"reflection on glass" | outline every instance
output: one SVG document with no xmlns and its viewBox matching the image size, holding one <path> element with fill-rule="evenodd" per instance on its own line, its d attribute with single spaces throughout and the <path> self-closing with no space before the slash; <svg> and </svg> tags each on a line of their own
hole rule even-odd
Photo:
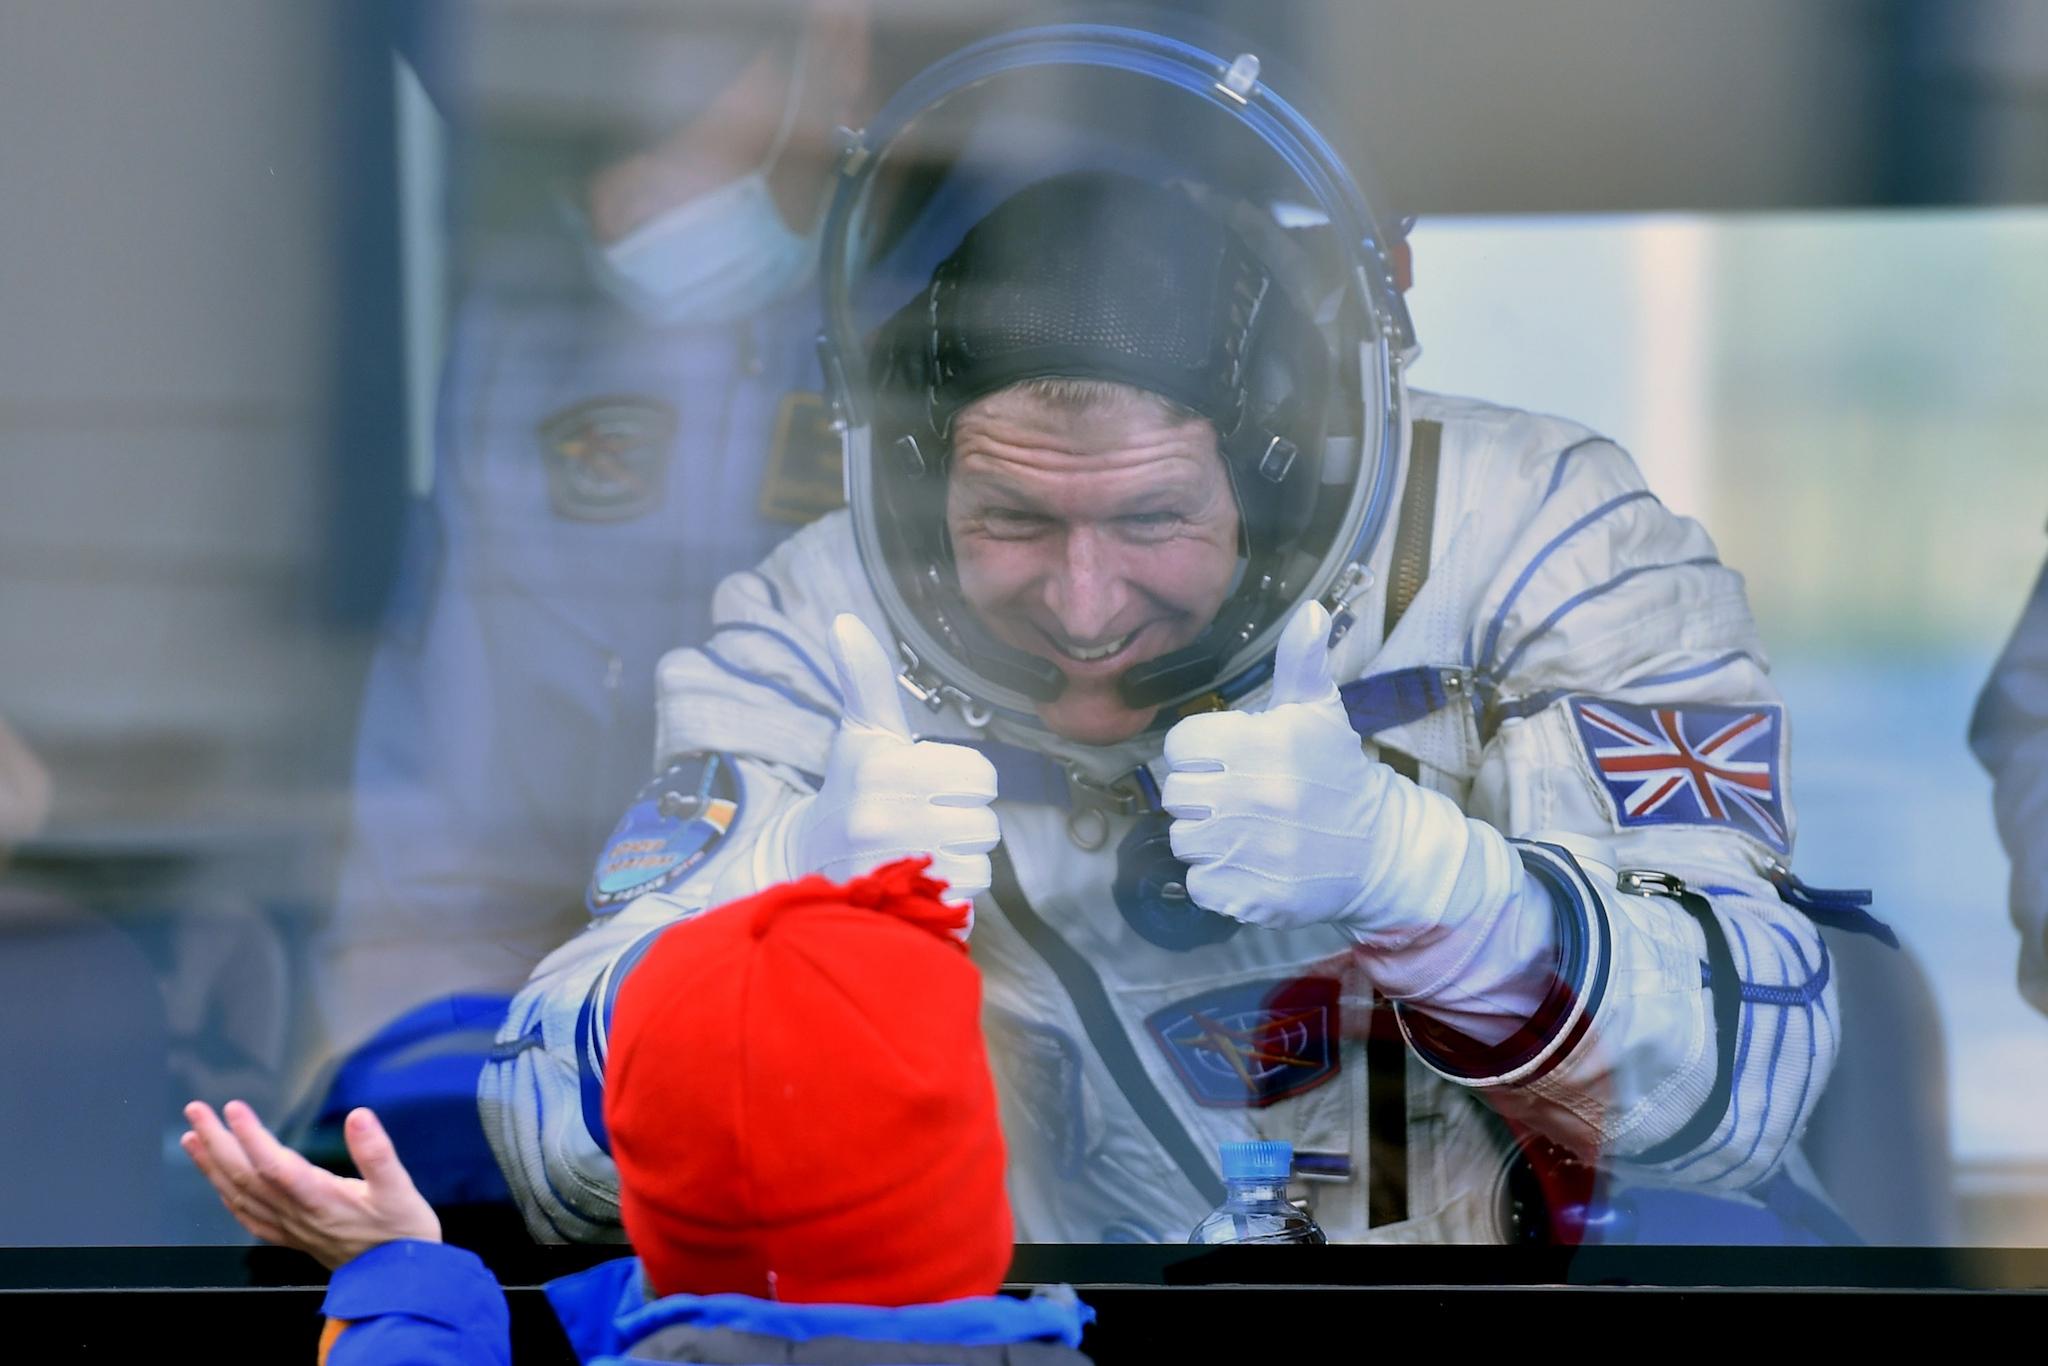
<svg viewBox="0 0 2048 1366">
<path fill-rule="evenodd" d="M 2046 834 L 2009 803 L 2002 838 L 1965 734 L 2041 558 L 2045 216 L 2035 211 L 1427 220 L 1413 233 L 1415 359 L 1404 411 L 1366 365 L 1346 408 L 1254 391 L 1218 376 L 1293 325 L 1308 390 L 1400 338 L 1329 281 L 1343 253 L 1309 184 L 1213 185 L 1259 150 L 1222 115 L 1117 117 L 1144 100 L 1059 73 L 1059 100 L 983 88 L 910 132 L 855 251 L 854 334 L 874 405 L 851 512 L 815 336 L 832 136 L 958 35 L 935 31 L 894 70 L 859 25 L 783 8 L 700 47 L 625 29 L 584 55 L 621 88 L 528 60 L 554 30 L 532 15 L 466 34 L 481 60 L 405 82 L 409 438 L 416 460 L 397 595 L 374 630 L 305 607 L 332 470 L 315 422 L 326 315 L 289 299 L 261 357 L 229 355 L 165 398 L 163 357 L 108 358 L 105 394 L 72 394 L 25 368 L 0 415 L 8 466 L 0 744 L 0 954 L 13 1033 L 53 1040 L 34 1070 L 8 1074 L 17 1170 L 90 1166 L 92 1199 L 43 1208 L 10 1186 L 6 1243 L 227 1241 L 239 1237 L 175 1151 L 178 1101 L 249 1099 L 315 1158 L 339 1164 L 346 1105 L 375 1103 L 435 1202 L 571 1241 L 620 1236 L 587 1088 L 602 1074 L 604 1015 L 650 932 L 786 875 L 850 875 L 889 852 L 940 844 L 941 872 L 971 890 L 1020 1239 L 1177 1242 L 1221 1199 L 1221 1144 L 1291 1142 L 1293 1195 L 1334 1240 L 1829 1241 L 1978 1245 L 2048 1242 L 2048 1140 L 2034 1089 L 2048 1039 L 2013 982 L 2013 934 Z M 1681 1008 L 1612 1024 L 1613 1055 L 1530 1089 L 1607 962 L 1606 992 L 1656 962 Z M 1438 424 L 1431 560 L 1387 645 L 1417 419 Z M 1788 854 L 1796 803 L 1798 876 L 1816 887 L 1869 887 L 1900 948 L 1791 909 L 1764 873 Z M 1114 185 L 1179 137 L 1166 228 L 1114 242 L 1147 209 Z M 1099 179 L 975 243 L 968 229 L 1078 156 Z M 1273 309 L 1255 346 L 1201 300 L 1265 279 Z M 1524 415 L 1556 412 L 1626 447 L 1659 499 L 1601 511 L 1634 491 L 1629 466 L 1577 428 Z M 2023 761 L 2025 700 L 2001 710 L 1985 762 Z M 1688 1133 L 1723 1065 L 1737 1072 L 1721 1133 Z M 1120 309 L 1146 329 L 1109 364 L 1098 323 Z M 1714 1019 L 1701 980 L 1732 973 L 1743 1011 Z M 1175 255 L 1197 223 L 1215 225 L 1206 278 Z M 1400 668 L 1433 706 L 1354 687 Z M 1728 942 L 1719 950 L 1677 891 L 1704 893 Z M 1458 809 L 1527 844 L 1465 837 Z M 1380 760 L 1352 755 L 1363 716 Z"/>
<path fill-rule="evenodd" d="M 2012 985 L 2016 945 L 2005 917 L 2008 862 L 1991 823 L 1986 780 L 1963 745 L 1976 695 L 2023 599 L 2039 550 L 2046 473 L 2028 438 L 2045 416 L 2026 367 L 2042 341 L 2027 317 L 2048 285 L 2038 263 L 2048 224 L 2038 213 L 1945 212 L 1441 223 L 1418 229 L 1417 315 L 1434 341 L 1417 381 L 1569 408 L 1625 441 L 1678 509 L 1707 520 L 1728 561 L 1741 569 L 1793 717 L 1801 867 L 1812 881 L 1868 885 L 1905 952 L 1842 964 L 1845 995 L 1859 964 L 1911 1006 L 1910 1026 L 1868 1007 L 1879 1058 L 1865 1068 L 1853 1017 L 1845 1026 L 1844 1069 L 1809 1147 L 1832 1146 L 1864 1200 L 1873 1241 L 2039 1244 L 2044 1157 L 2036 1096 L 2011 1080 L 2040 1070 L 2048 1040 Z M 1874 1161 L 1852 1157 L 1873 1118 L 1850 1103 L 1891 1093 L 1897 1108 L 1882 1122 L 1940 1165 L 1924 1187 L 1900 1181 L 1891 1147 Z M 1906 322 L 1874 281 L 1920 279 L 1942 304 Z"/>
</svg>

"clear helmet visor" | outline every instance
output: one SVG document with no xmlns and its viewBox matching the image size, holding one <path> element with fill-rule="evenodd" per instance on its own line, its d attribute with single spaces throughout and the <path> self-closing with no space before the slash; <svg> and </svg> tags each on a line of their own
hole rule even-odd
<svg viewBox="0 0 2048 1366">
<path fill-rule="evenodd" d="M 890 621 L 913 688 L 957 702 L 974 722 L 991 713 L 1028 722 L 1060 683 L 1053 665 L 998 643 L 959 590 L 946 529 L 946 409 L 929 374 L 903 376 L 886 357 L 943 348 L 948 339 L 935 311 L 929 336 L 889 352 L 879 339 L 924 317 L 934 275 L 975 225 L 1021 190 L 1079 171 L 1130 177 L 1184 196 L 1189 212 L 1223 224 L 1279 312 L 1295 320 L 1293 360 L 1217 369 L 1211 402 L 1191 405 L 1216 420 L 1245 526 L 1232 585 L 1213 621 L 1192 644 L 1135 664 L 1120 682 L 1130 702 L 1162 713 L 1211 694 L 1232 696 L 1262 679 L 1280 628 L 1298 603 L 1328 595 L 1370 552 L 1386 516 L 1403 423 L 1398 367 L 1414 344 L 1372 207 L 1316 131 L 1256 76 L 1256 63 L 1129 30 L 1079 26 L 1016 33 L 965 49 L 912 81 L 848 150 L 825 232 L 826 374 L 844 427 L 847 491 L 862 563 Z M 1265 426 L 1256 420 L 1265 394 L 1281 393 Z M 1125 378 L 1084 368 L 1071 378 Z"/>
</svg>

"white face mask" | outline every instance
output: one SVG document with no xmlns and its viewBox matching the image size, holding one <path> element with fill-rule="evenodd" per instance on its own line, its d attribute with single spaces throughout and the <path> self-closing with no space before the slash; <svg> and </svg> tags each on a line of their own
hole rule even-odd
<svg viewBox="0 0 2048 1366">
<path fill-rule="evenodd" d="M 600 284 L 647 320 L 666 324 L 727 322 L 744 317 L 796 291 L 809 281 L 817 265 L 819 228 L 799 237 L 782 222 L 762 169 L 669 210 L 592 255 Z"/>
<path fill-rule="evenodd" d="M 608 246 L 591 248 L 591 263 L 599 284 L 649 322 L 715 324 L 743 318 L 791 294 L 808 283 L 816 269 L 823 215 L 801 236 L 784 224 L 767 181 L 787 142 L 801 101 L 802 65 L 799 52 L 779 129 L 760 168 L 663 212 Z"/>
</svg>

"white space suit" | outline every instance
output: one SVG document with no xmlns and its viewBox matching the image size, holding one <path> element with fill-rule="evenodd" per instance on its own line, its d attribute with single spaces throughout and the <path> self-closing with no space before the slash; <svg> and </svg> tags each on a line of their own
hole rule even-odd
<svg viewBox="0 0 2048 1366">
<path fill-rule="evenodd" d="M 1223 942 L 1175 953 L 1140 939 L 1112 904 L 1117 842 L 1133 817 L 1089 805 L 1089 794 L 1160 757 L 1161 731 L 1096 749 L 998 719 L 980 736 L 952 712 L 920 714 L 928 737 L 1002 740 L 1053 757 L 1073 775 L 1066 796 L 1004 787 L 995 804 L 1015 881 L 978 898 L 971 951 L 985 974 L 989 1034 L 1011 1150 L 1011 1188 L 1020 1240 L 1179 1240 L 1214 1202 L 1216 1143 L 1248 1137 L 1291 1140 L 1312 1212 L 1334 1240 L 1491 1241 L 1502 1237 L 1499 1188 L 1517 1129 L 1543 1133 L 1646 1180 L 1742 1193 L 1773 1173 L 1814 1107 L 1836 1050 L 1835 1000 L 1826 947 L 1765 876 L 1790 850 L 1786 725 L 1736 573 L 1720 564 L 1704 530 L 1658 504 L 1623 451 L 1569 422 L 1417 393 L 1409 417 L 1442 426 L 1429 575 L 1389 638 L 1379 637 L 1394 536 L 1382 537 L 1331 662 L 1338 680 L 1440 665 L 1450 703 L 1373 738 L 1419 762 L 1420 780 L 1505 834 L 1559 903 L 1555 936 L 1477 926 L 1433 947 L 1434 980 L 1418 980 L 1399 954 L 1375 955 L 1329 924 L 1277 932 L 1249 926 Z M 816 783 L 837 723 L 826 632 L 842 610 L 890 638 L 843 513 L 791 536 L 757 571 L 730 576 L 718 590 L 710 649 L 674 651 L 661 664 L 658 756 L 664 763 L 717 753 L 738 761 L 738 813 L 698 832 L 686 874 L 602 919 L 542 963 L 517 1000 L 481 1086 L 485 1124 L 537 1237 L 617 1239 L 616 1175 L 602 1144 L 601 1095 L 609 1003 L 648 935 L 757 885 L 756 833 Z M 1487 1047 L 1439 1026 L 1470 1000 L 1461 983 L 1499 977 L 1532 952 L 1554 966 L 1556 988 L 1531 1026 Z M 1374 986 L 1405 999 L 1393 1076 L 1370 1036 Z"/>
</svg>

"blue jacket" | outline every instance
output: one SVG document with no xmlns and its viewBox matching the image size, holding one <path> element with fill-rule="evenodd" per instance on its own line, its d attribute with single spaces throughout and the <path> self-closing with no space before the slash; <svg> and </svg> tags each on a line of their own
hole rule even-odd
<svg viewBox="0 0 2048 1366">
<path fill-rule="evenodd" d="M 1032 1344 L 1032 1362 L 1087 1361 L 1077 1350 L 1083 1328 L 1095 1314 L 1064 1288 L 1025 1300 L 991 1296 L 896 1308 L 786 1304 L 733 1294 L 648 1298 L 637 1259 L 628 1256 L 550 1283 L 545 1291 L 579 1359 L 589 1366 L 623 1366 L 630 1362 L 688 1362 L 713 1353 L 722 1361 L 749 1338 L 767 1339 L 780 1360 L 787 1343 L 807 1344 L 804 1360 L 855 1363 L 906 1359 L 887 1349 L 909 1345 L 958 1347 L 943 1359 L 971 1366 L 1011 1361 L 1010 1347 Z M 323 1308 L 332 1322 L 323 1343 L 322 1366 L 506 1366 L 511 1360 L 508 1308 L 501 1288 L 474 1253 L 443 1244 L 403 1240 L 373 1248 L 335 1271 Z"/>
</svg>

